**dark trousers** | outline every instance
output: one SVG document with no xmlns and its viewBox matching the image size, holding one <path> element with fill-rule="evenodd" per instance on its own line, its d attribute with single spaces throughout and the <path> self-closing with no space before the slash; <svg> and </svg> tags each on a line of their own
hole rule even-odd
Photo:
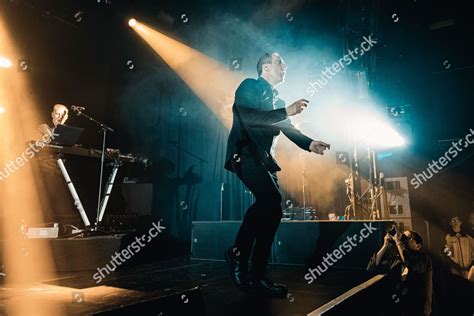
<svg viewBox="0 0 474 316">
<path fill-rule="evenodd" d="M 249 276 L 253 279 L 259 279 L 264 277 L 275 234 L 282 218 L 281 197 L 276 173 L 269 172 L 266 168 L 251 157 L 242 157 L 240 161 L 235 163 L 238 176 L 255 197 L 256 202 L 250 206 L 246 213 L 236 238 L 234 246 L 240 251 L 241 261 L 246 265 L 242 268 L 245 272 L 247 262 L 252 253 L 252 269 Z"/>
</svg>

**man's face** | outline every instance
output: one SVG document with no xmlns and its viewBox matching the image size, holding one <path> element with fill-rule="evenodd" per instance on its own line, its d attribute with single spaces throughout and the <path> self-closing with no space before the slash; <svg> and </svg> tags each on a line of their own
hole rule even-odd
<svg viewBox="0 0 474 316">
<path fill-rule="evenodd" d="M 453 217 L 450 221 L 450 225 L 455 233 L 459 233 L 461 230 L 462 221 L 461 221 L 459 217 Z"/>
<path fill-rule="evenodd" d="M 274 85 L 284 82 L 287 67 L 282 58 L 277 54 L 273 54 L 272 56 L 272 60 L 271 64 L 266 64 L 263 66 L 269 69 L 266 73 L 267 77 L 271 80 Z"/>
<path fill-rule="evenodd" d="M 56 108 L 56 105 L 53 109 L 53 113 L 52 111 L 51 116 L 52 117 L 54 126 L 56 126 L 59 124 L 64 124 L 67 118 L 67 112 L 68 112 L 67 108 L 58 106 Z"/>
<path fill-rule="evenodd" d="M 421 245 L 416 243 L 414 237 L 411 232 L 407 231 L 406 230 L 403 234 L 407 237 L 407 240 L 406 245 L 409 250 L 414 251 L 418 251 L 421 249 Z"/>
</svg>

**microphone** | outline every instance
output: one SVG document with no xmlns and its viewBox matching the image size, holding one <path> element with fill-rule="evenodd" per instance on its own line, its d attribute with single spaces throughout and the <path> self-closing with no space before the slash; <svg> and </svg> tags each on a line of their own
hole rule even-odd
<svg viewBox="0 0 474 316">
<path fill-rule="evenodd" d="M 85 109 L 85 107 L 76 106 L 72 105 L 71 108 L 73 111 L 78 111 L 76 112 L 84 111 Z"/>
</svg>

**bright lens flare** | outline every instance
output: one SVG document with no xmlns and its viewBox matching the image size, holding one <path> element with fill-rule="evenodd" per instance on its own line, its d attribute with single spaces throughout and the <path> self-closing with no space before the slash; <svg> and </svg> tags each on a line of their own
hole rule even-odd
<svg viewBox="0 0 474 316">
<path fill-rule="evenodd" d="M 5 108 L 1 106 L 0 107 L 0 114 L 6 113 L 5 112 Z"/>
<path fill-rule="evenodd" d="M 388 148 L 399 147 L 405 145 L 405 141 L 398 132 L 391 127 L 388 123 L 381 119 L 365 112 L 364 115 L 359 117 L 355 118 L 352 128 L 354 135 L 358 138 L 360 142 L 367 142 L 368 145 L 372 147 L 383 148 Z"/>
<path fill-rule="evenodd" d="M 2 57 L 0 55 L 0 67 L 3 68 L 10 68 L 12 65 L 11 61 L 8 59 L 4 57 Z"/>
<path fill-rule="evenodd" d="M 128 23 L 130 27 L 132 27 L 136 26 L 137 22 L 137 20 L 133 18 L 131 19 L 130 19 Z"/>
<path fill-rule="evenodd" d="M 371 134 L 367 137 L 367 141 L 369 145 L 373 147 L 390 148 L 403 146 L 405 143 L 404 139 L 400 135 L 400 134 L 387 124 L 380 121 L 375 127 L 377 132 Z"/>
</svg>

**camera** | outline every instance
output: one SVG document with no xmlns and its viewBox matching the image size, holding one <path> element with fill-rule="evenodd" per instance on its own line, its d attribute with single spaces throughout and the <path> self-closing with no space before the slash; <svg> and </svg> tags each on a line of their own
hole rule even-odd
<svg viewBox="0 0 474 316">
<path fill-rule="evenodd" d="M 389 228 L 386 229 L 386 232 L 393 237 L 397 234 L 398 230 L 396 226 L 397 225 L 392 224 Z"/>
</svg>

